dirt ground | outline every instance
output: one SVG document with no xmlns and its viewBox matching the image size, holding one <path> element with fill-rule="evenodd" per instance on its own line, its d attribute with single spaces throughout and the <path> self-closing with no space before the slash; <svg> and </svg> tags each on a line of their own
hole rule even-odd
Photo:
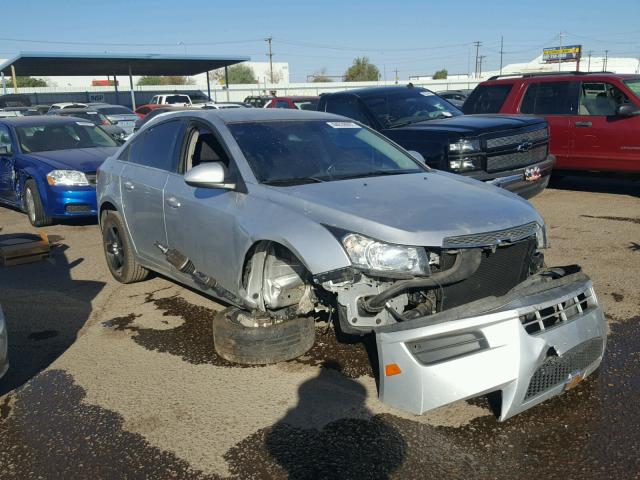
<svg viewBox="0 0 640 480">
<path fill-rule="evenodd" d="M 0 269 L 0 300 L 8 321 L 11 369 L 0 382 L 0 478 L 235 478 L 239 479 L 374 478 L 420 479 L 435 478 L 639 478 L 640 469 L 640 182 L 569 177 L 532 200 L 546 221 L 552 247 L 545 253 L 548 265 L 580 264 L 591 277 L 611 327 L 606 354 L 600 371 L 574 389 L 502 423 L 497 422 L 484 398 L 463 401 L 416 417 L 378 402 L 374 346 L 370 338 L 346 340 L 325 326 L 319 326 L 316 345 L 302 358 L 275 365 L 245 368 L 222 360 L 212 349 L 210 315 L 223 307 L 160 276 L 135 285 L 120 285 L 111 278 L 104 262 L 99 231 L 95 224 L 65 224 L 45 228 L 55 245 L 49 261 Z M 24 214 L 0 208 L 1 233 L 33 232 Z"/>
</svg>

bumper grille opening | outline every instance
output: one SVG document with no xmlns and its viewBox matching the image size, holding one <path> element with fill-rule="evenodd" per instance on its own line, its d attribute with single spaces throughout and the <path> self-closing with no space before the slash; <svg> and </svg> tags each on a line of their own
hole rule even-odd
<svg viewBox="0 0 640 480">
<path fill-rule="evenodd" d="M 590 310 L 597 305 L 593 289 L 589 288 L 583 292 L 563 302 L 548 307 L 521 315 L 520 320 L 527 333 L 532 334 L 537 334 L 580 316 Z"/>
<path fill-rule="evenodd" d="M 603 339 L 599 337 L 584 342 L 569 350 L 565 354 L 560 357 L 556 356 L 548 357 L 536 371 L 532 377 L 528 387 L 524 400 L 526 401 L 543 393 L 568 381 L 571 374 L 578 372 L 582 372 L 596 361 L 603 354 Z"/>
</svg>

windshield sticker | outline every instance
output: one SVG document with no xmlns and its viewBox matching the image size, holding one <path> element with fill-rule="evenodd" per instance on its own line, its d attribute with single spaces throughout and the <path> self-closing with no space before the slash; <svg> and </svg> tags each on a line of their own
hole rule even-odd
<svg viewBox="0 0 640 480">
<path fill-rule="evenodd" d="M 451 112 L 447 111 L 441 111 L 443 112 L 439 112 L 442 116 L 449 117 L 453 116 Z"/>
<path fill-rule="evenodd" d="M 359 129 L 362 128 L 358 125 L 352 122 L 336 121 L 338 122 L 326 122 L 327 124 L 333 128 L 355 128 Z"/>
<path fill-rule="evenodd" d="M 94 127 L 95 125 L 93 123 L 89 122 L 78 122 L 80 121 L 76 122 L 77 125 L 82 126 Z"/>
<path fill-rule="evenodd" d="M 434 96 L 435 94 L 433 92 L 429 91 L 421 91 L 420 94 L 424 96 Z"/>
</svg>

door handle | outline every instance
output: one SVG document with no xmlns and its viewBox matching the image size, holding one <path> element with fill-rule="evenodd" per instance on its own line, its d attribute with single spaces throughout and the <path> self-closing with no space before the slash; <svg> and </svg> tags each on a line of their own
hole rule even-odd
<svg viewBox="0 0 640 480">
<path fill-rule="evenodd" d="M 172 208 L 179 208 L 181 205 L 177 198 L 173 197 L 169 197 L 166 199 L 166 203 Z"/>
<path fill-rule="evenodd" d="M 575 124 L 576 127 L 590 127 L 592 126 L 592 122 L 590 121 L 576 121 Z"/>
<path fill-rule="evenodd" d="M 123 184 L 124 188 L 130 191 L 135 189 L 133 188 L 135 188 L 133 183 L 129 181 L 125 181 Z"/>
</svg>

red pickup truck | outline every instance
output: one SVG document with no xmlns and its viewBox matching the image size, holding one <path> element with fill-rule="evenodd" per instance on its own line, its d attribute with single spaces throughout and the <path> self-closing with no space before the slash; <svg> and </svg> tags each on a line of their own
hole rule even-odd
<svg viewBox="0 0 640 480">
<path fill-rule="evenodd" d="M 462 108 L 465 114 L 489 113 L 542 115 L 550 126 L 550 151 L 556 158 L 555 170 L 605 171 L 627 173 L 640 173 L 640 75 L 576 72 L 557 74 L 528 74 L 513 76 L 493 77 L 477 86 L 465 102 Z"/>
</svg>

